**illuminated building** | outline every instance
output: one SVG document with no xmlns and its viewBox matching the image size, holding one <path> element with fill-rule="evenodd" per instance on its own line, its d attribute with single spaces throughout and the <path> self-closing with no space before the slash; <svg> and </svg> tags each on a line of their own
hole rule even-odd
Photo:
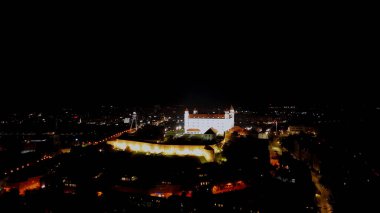
<svg viewBox="0 0 380 213">
<path fill-rule="evenodd" d="M 316 134 L 316 130 L 315 129 L 311 127 L 301 126 L 289 126 L 288 129 L 288 133 L 292 135 L 299 134 L 302 132 L 305 133 L 309 133 Z"/>
<path fill-rule="evenodd" d="M 167 198 L 173 195 L 181 195 L 182 193 L 181 186 L 179 185 L 156 185 L 155 187 L 149 190 L 149 195 L 155 197 Z"/>
<path fill-rule="evenodd" d="M 258 138 L 261 139 L 269 139 L 269 133 L 267 132 L 261 132 L 259 133 L 258 134 Z"/>
<path fill-rule="evenodd" d="M 25 181 L 14 183 L 8 186 L 4 187 L 5 191 L 9 191 L 13 188 L 14 188 L 18 189 L 19 193 L 19 195 L 25 195 L 25 192 L 28 190 L 34 190 L 42 188 L 40 182 L 41 176 L 35 176 L 37 177 L 33 177 L 29 178 Z"/>
<path fill-rule="evenodd" d="M 243 181 L 239 180 L 240 181 L 233 182 L 223 183 L 215 185 L 212 188 L 212 194 L 217 194 L 234 191 L 242 190 L 246 188 L 247 188 L 247 186 Z"/>
<path fill-rule="evenodd" d="M 235 112 L 232 106 L 231 106 L 230 110 L 226 110 L 224 114 L 198 114 L 198 110 L 194 109 L 193 114 L 189 114 L 188 108 L 185 110 L 184 117 L 184 123 L 185 133 L 190 134 L 203 134 L 211 128 L 216 130 L 218 135 L 223 135 L 225 131 L 227 131 L 234 126 L 234 116 Z"/>
</svg>

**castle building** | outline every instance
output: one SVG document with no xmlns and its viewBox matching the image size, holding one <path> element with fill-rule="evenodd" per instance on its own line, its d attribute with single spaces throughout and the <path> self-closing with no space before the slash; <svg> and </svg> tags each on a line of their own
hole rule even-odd
<svg viewBox="0 0 380 213">
<path fill-rule="evenodd" d="M 194 109 L 193 114 L 189 114 L 188 108 L 185 110 L 184 117 L 184 125 L 185 133 L 190 134 L 203 134 L 211 128 L 214 131 L 219 135 L 223 135 L 225 131 L 227 131 L 234 126 L 234 110 L 232 106 L 231 106 L 230 110 L 226 110 L 224 114 L 198 114 L 198 110 Z"/>
</svg>

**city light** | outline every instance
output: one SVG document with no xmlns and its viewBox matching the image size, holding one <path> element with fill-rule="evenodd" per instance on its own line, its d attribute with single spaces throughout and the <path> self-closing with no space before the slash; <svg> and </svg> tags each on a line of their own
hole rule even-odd
<svg viewBox="0 0 380 213">
<path fill-rule="evenodd" d="M 202 106 L 206 114 L 184 110 L 185 105 L 141 107 L 137 103 L 135 108 L 142 114 L 133 113 L 136 126 L 124 117 L 132 117 L 133 107 L 116 107 L 111 111 L 104 107 L 94 114 L 92 109 L 85 110 L 65 109 L 57 114 L 34 112 L 29 115 L 25 113 L 0 120 L 2 140 L 0 152 L 5 154 L 1 171 L 0 190 L 0 203 L 7 203 L 7 192 L 18 193 L 27 197 L 14 200 L 24 209 L 49 211 L 61 206 L 60 200 L 74 211 L 78 205 L 88 198 L 93 201 L 92 205 L 102 211 L 132 211 L 128 208 L 141 212 L 145 210 L 161 211 L 160 206 L 178 208 L 176 212 L 198 212 L 206 209 L 212 212 L 218 208 L 224 212 L 276 212 L 277 208 L 285 212 L 294 212 L 288 206 L 295 209 L 308 209 L 312 212 L 331 212 L 333 206 L 343 207 L 344 195 L 351 199 L 358 185 L 362 188 L 375 188 L 380 173 L 366 158 L 367 153 L 360 148 L 351 150 L 344 147 L 346 141 L 365 141 L 367 134 L 344 134 L 344 129 L 336 128 L 343 123 L 353 130 L 365 124 L 364 133 L 376 133 L 377 128 L 373 128 L 365 117 L 355 115 L 352 120 L 364 120 L 359 123 L 351 122 L 350 117 L 336 116 L 330 110 L 351 114 L 354 110 L 330 109 L 326 111 L 317 105 L 312 108 L 288 106 L 260 105 L 251 109 L 238 108 L 240 113 L 235 117 L 236 111 L 232 108 L 226 110 L 225 106 Z M 228 95 L 241 92 L 242 88 L 234 87 Z M 73 116 L 84 119 L 82 124 L 72 121 Z M 325 137 L 336 132 L 340 134 L 332 140 Z M 199 199 L 191 199 L 193 191 L 196 195 L 206 195 Z M 11 137 L 15 137 L 20 143 L 8 143 Z M 349 163 L 354 163 L 354 169 L 350 168 Z M 361 192 L 360 200 L 366 194 Z M 18 123 L 21 128 L 13 128 Z M 294 201 L 294 197 L 303 198 Z M 44 198 L 42 203 L 38 197 Z M 43 126 L 37 126 L 44 121 Z"/>
</svg>

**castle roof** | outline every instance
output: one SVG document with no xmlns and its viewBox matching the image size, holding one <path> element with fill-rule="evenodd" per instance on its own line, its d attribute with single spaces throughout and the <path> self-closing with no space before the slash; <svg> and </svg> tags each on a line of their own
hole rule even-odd
<svg viewBox="0 0 380 213">
<path fill-rule="evenodd" d="M 188 131 L 195 132 L 199 132 L 200 130 L 201 129 L 191 128 L 186 130 Z"/>
<path fill-rule="evenodd" d="M 216 135 L 218 131 L 215 129 L 211 127 L 212 128 L 210 128 L 203 134 L 211 134 Z"/>
<path fill-rule="evenodd" d="M 223 114 L 191 114 L 190 113 L 189 118 L 202 119 L 224 119 L 225 117 L 225 115 Z"/>
</svg>

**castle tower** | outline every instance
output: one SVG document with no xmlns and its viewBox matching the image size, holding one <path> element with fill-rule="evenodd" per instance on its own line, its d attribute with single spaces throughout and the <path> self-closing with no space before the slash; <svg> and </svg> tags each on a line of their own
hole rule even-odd
<svg viewBox="0 0 380 213">
<path fill-rule="evenodd" d="M 225 119 L 229 119 L 230 117 L 229 111 L 227 110 L 225 110 L 225 117 L 224 115 Z"/>
<path fill-rule="evenodd" d="M 131 121 L 130 130 L 134 129 L 136 132 L 138 127 L 137 122 L 137 116 L 136 112 L 133 112 Z M 136 125 L 133 125 L 134 124 Z M 133 127 L 134 126 L 136 127 Z"/>
<path fill-rule="evenodd" d="M 234 124 L 234 116 L 235 112 L 233 106 L 231 105 L 229 112 L 230 117 L 231 121 L 231 124 L 230 124 L 233 128 Z"/>
<path fill-rule="evenodd" d="M 198 112 L 196 108 L 194 108 L 193 113 L 193 114 L 197 114 Z"/>
<path fill-rule="evenodd" d="M 189 112 L 188 108 L 186 108 L 184 114 L 184 126 L 185 132 L 188 128 L 188 127 L 189 121 L 188 123 L 189 116 Z"/>
<path fill-rule="evenodd" d="M 229 112 L 231 118 L 234 119 L 234 116 L 235 112 L 233 106 L 231 105 Z"/>
</svg>

